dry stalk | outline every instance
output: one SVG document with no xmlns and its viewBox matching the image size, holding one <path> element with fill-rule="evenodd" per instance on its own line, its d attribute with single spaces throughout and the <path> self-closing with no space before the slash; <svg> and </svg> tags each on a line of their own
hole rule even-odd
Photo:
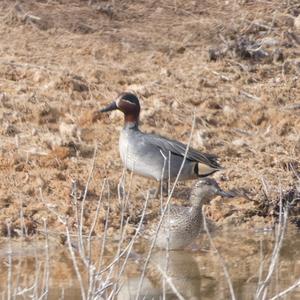
<svg viewBox="0 0 300 300">
<path fill-rule="evenodd" d="M 231 296 L 231 299 L 234 300 L 236 299 L 232 283 L 227 267 L 225 262 L 223 258 L 216 247 L 209 231 L 208 228 L 205 215 L 204 208 L 202 208 L 202 215 L 204 228 L 207 234 L 211 245 L 213 249 L 217 254 L 219 258 L 220 263 L 223 269 L 224 275 L 227 281 L 227 285 L 228 284 Z"/>
<path fill-rule="evenodd" d="M 12 290 L 13 286 L 12 279 L 12 254 L 11 237 L 11 225 L 10 221 L 7 221 L 6 226 L 7 224 L 8 240 L 8 265 L 7 290 L 7 299 L 10 300 L 12 295 Z"/>
<path fill-rule="evenodd" d="M 156 265 L 156 267 L 168 284 L 177 297 L 178 299 L 183 300 L 185 299 L 180 293 L 177 289 L 175 285 L 173 284 L 172 279 L 168 276 L 166 271 L 162 269 L 159 265 Z M 164 291 L 163 296 L 165 300 L 165 290 L 166 290 L 164 287 Z M 167 268 L 167 263 L 166 266 Z"/>
<path fill-rule="evenodd" d="M 68 224 L 67 223 L 67 220 L 65 216 L 61 215 L 51 207 L 51 204 L 47 203 L 44 198 L 43 195 L 42 190 L 43 189 L 39 188 L 41 200 L 47 209 L 57 217 L 60 222 L 64 225 Z"/>
<path fill-rule="evenodd" d="M 119 263 L 120 259 L 126 252 L 126 251 L 130 251 L 134 240 L 125 247 L 125 250 L 121 251 L 121 247 L 125 238 L 125 229 L 127 225 L 129 220 L 127 219 L 124 225 L 124 216 L 125 208 L 122 204 L 121 210 L 120 239 L 119 238 L 118 248 L 117 252 L 113 261 L 110 265 L 101 270 L 101 268 L 107 233 L 109 213 L 109 207 L 106 215 L 106 223 L 105 228 L 104 237 L 102 241 L 101 254 L 99 259 L 98 264 L 92 262 L 91 253 L 91 233 L 96 223 L 97 219 L 97 215 L 96 215 L 89 232 L 88 241 L 88 247 L 89 251 L 88 253 L 88 257 L 85 257 L 85 251 L 83 242 L 82 237 L 82 229 L 79 230 L 79 237 L 81 241 L 82 245 L 82 250 L 80 253 L 79 251 L 80 257 L 88 271 L 88 289 L 87 294 L 83 295 L 87 299 L 94 299 L 95 295 L 101 295 L 106 289 L 112 285 L 111 280 L 115 266 Z M 104 184 L 102 190 L 99 200 L 96 211 L 99 211 L 101 199 L 101 195 L 103 194 Z M 79 271 L 77 263 L 73 258 L 73 262 L 78 277 Z M 111 293 L 112 297 L 115 295 L 116 287 L 115 283 Z M 91 180 L 92 170 L 91 170 L 86 187 Z M 81 206 L 81 216 L 84 209 L 84 202 Z M 102 275 L 108 270 L 108 274 L 107 274 L 104 279 Z M 79 226 L 82 225 L 82 221 L 81 217 Z M 86 198 L 86 192 L 83 197 Z M 123 195 L 125 199 L 125 201 L 127 196 Z M 124 204 L 124 200 L 120 202 Z M 82 284 L 82 292 L 84 288 Z"/>
<path fill-rule="evenodd" d="M 249 99 L 251 99 L 257 101 L 261 101 L 261 100 L 260 98 L 245 91 L 242 91 L 241 89 L 240 94 L 241 95 L 242 95 L 248 98 Z"/>
<path fill-rule="evenodd" d="M 263 188 L 264 193 L 267 199 L 269 200 L 269 187 L 267 182 L 264 177 L 261 177 L 261 180 Z"/>
<path fill-rule="evenodd" d="M 102 199 L 105 185 L 107 180 L 105 178 L 101 189 L 100 195 L 98 200 L 96 209 L 93 221 L 91 226 L 89 232 L 87 239 L 88 240 L 88 244 L 87 248 L 88 248 L 89 257 L 91 257 L 91 241 L 92 235 L 94 231 L 95 227 L 96 226 L 99 214 L 100 206 L 102 202 Z"/>
<path fill-rule="evenodd" d="M 94 218 L 90 229 L 89 234 L 87 238 L 87 245 L 89 262 L 91 262 L 92 253 L 91 248 L 91 244 L 92 234 L 96 225 L 98 218 L 100 207 L 101 202 L 102 204 L 102 198 L 104 190 L 104 188 L 106 184 L 106 178 L 103 183 L 102 187 L 98 201 L 96 210 Z M 90 277 L 89 279 L 89 286 L 88 295 L 92 294 L 93 289 L 94 291 L 95 285 L 95 280 L 90 280 Z M 91 270 L 92 274 L 91 273 L 91 278 L 94 278 L 94 275 L 97 269 L 96 264 L 95 264 Z M 89 265 L 89 270 L 91 267 L 91 265 Z"/>
<path fill-rule="evenodd" d="M 122 198 L 124 198 L 124 194 L 125 190 L 124 185 L 126 174 L 126 170 L 127 169 L 123 168 L 121 177 L 120 178 L 117 186 L 118 198 L 119 205 L 121 206 L 123 201 L 122 202 Z"/>
<path fill-rule="evenodd" d="M 298 279 L 295 283 L 286 289 L 269 299 L 272 300 L 279 299 L 284 297 L 286 295 L 291 292 L 296 288 L 300 286 L 300 279 Z"/>
<path fill-rule="evenodd" d="M 35 280 L 33 286 L 33 293 L 32 297 L 33 299 L 37 299 L 38 298 L 39 280 L 41 271 L 41 267 L 42 263 L 40 262 L 39 261 L 36 249 L 35 250 Z"/>
<path fill-rule="evenodd" d="M 76 213 L 76 218 L 78 222 L 78 227 L 77 238 L 79 246 L 78 248 L 81 261 L 82 261 L 88 272 L 88 289 L 86 293 L 81 273 L 79 269 L 79 265 L 72 245 L 71 236 L 68 223 L 68 219 L 58 213 L 47 204 L 43 198 L 42 192 L 40 188 L 40 192 L 42 201 L 45 205 L 53 214 L 57 216 L 59 221 L 65 226 L 68 248 L 80 287 L 82 299 L 92 299 L 95 276 L 95 272 L 96 268 L 91 262 L 91 256 L 87 257 L 86 258 L 82 231 L 83 232 L 82 226 L 83 220 L 83 213 L 85 201 L 86 198 L 88 185 L 91 179 L 91 178 L 95 163 L 95 159 L 96 149 L 95 150 L 94 157 L 91 170 L 89 174 L 85 190 L 83 197 L 83 205 L 81 205 L 80 217 L 77 209 L 75 209 Z M 95 224 L 97 219 L 97 215 L 96 215 L 89 232 L 88 239 L 88 249 L 90 254 L 91 233 Z M 76 208 L 78 207 L 77 202 L 77 187 L 75 183 L 74 188 L 74 199 Z M 101 195 L 100 195 L 96 211 L 99 211 L 99 207 L 101 202 Z"/>
<path fill-rule="evenodd" d="M 75 269 L 76 275 L 79 282 L 81 292 L 81 296 L 83 300 L 87 300 L 85 290 L 83 283 L 82 277 L 79 268 L 78 263 L 76 258 L 71 240 L 70 233 L 69 229 L 68 224 L 65 224 L 66 234 L 67 239 L 68 247 L 71 257 L 74 269 Z"/>
<path fill-rule="evenodd" d="M 109 205 L 106 211 L 105 222 L 104 234 L 102 238 L 101 247 L 100 257 L 98 263 L 98 268 L 97 266 L 98 273 L 100 272 L 102 265 L 103 258 L 105 247 L 107 234 L 108 224 L 110 208 Z"/>
<path fill-rule="evenodd" d="M 118 186 L 118 191 L 119 201 L 121 208 L 120 229 L 120 235 L 117 252 L 116 253 L 116 257 L 119 257 L 121 251 L 122 245 L 125 239 L 125 230 L 128 224 L 129 220 L 129 218 L 126 219 L 126 222 L 124 226 L 124 220 L 127 203 L 127 199 L 125 190 L 124 185 L 126 178 L 126 171 L 124 167 L 123 172 L 123 173 L 119 181 Z M 115 282 L 109 298 L 113 295 L 116 293 L 114 292 L 119 288 L 117 287 L 119 279 L 115 281 Z M 118 264 L 114 264 L 110 269 L 107 278 L 109 278 L 113 275 L 114 267 Z M 118 258 L 117 262 L 120 263 L 120 261 Z M 130 186 L 131 188 L 131 184 L 130 182 Z"/>
<path fill-rule="evenodd" d="M 149 263 L 153 249 L 154 249 L 158 233 L 162 224 L 164 217 L 165 214 L 169 206 L 170 201 L 173 194 L 178 181 L 184 165 L 186 160 L 187 155 L 191 142 L 195 125 L 195 113 L 194 111 L 193 118 L 191 132 L 187 146 L 185 150 L 185 151 L 182 163 L 173 185 L 170 193 L 168 196 L 164 209 L 162 213 L 159 221 L 149 250 L 144 265 L 139 283 L 136 298 L 136 300 L 138 300 L 139 295 L 142 287 L 144 276 L 145 278 L 146 269 Z"/>
<path fill-rule="evenodd" d="M 128 209 L 130 207 L 129 204 L 130 195 L 133 179 L 133 174 L 135 173 L 131 172 L 130 173 L 130 177 L 128 191 L 126 194 L 126 197 L 124 205 L 125 209 Z"/>
<path fill-rule="evenodd" d="M 261 238 L 260 241 L 260 263 L 258 275 L 258 282 L 261 282 L 262 280 L 263 270 L 264 264 L 263 249 L 263 243 Z"/>
<path fill-rule="evenodd" d="M 23 199 L 21 196 L 20 203 L 20 234 L 22 238 L 25 232 L 25 236 L 27 237 L 27 231 L 26 226 L 24 221 L 23 204 Z"/>
<path fill-rule="evenodd" d="M 102 238 L 102 240 L 100 248 L 101 248 L 100 255 L 98 262 L 94 265 L 96 265 L 96 271 L 95 278 L 94 289 L 96 292 L 96 294 L 99 293 L 99 286 L 103 280 L 102 277 L 102 275 L 99 275 L 102 266 L 103 258 L 106 242 L 107 233 L 109 216 L 110 209 L 108 205 L 108 207 L 106 212 L 105 221 L 106 219 L 104 231 L 104 235 Z M 102 291 L 104 285 L 105 288 L 105 284 L 103 284 L 101 288 L 100 286 L 100 291 Z M 99 284 L 96 288 L 96 283 L 99 282 Z M 108 277 L 107 276 L 106 281 L 108 281 Z"/>
<path fill-rule="evenodd" d="M 50 277 L 49 266 L 50 266 L 49 261 L 49 242 L 48 238 L 49 238 L 48 234 L 48 230 L 47 221 L 45 218 L 43 221 L 44 222 L 45 240 L 45 259 L 44 274 L 42 288 L 42 293 L 40 297 L 37 299 L 40 300 L 44 298 L 45 297 L 46 299 L 49 291 L 49 281 Z"/>
<path fill-rule="evenodd" d="M 163 178 L 165 170 L 166 162 L 167 158 L 166 157 L 160 149 L 160 152 L 164 159 L 163 168 L 162 167 L 161 177 L 160 181 L 159 188 L 158 192 L 160 193 L 160 201 L 161 207 L 160 205 L 161 211 L 162 213 L 163 209 Z"/>
<path fill-rule="evenodd" d="M 82 201 L 81 202 L 80 221 L 78 225 L 79 225 L 79 241 L 78 239 L 79 245 L 79 250 L 81 257 L 86 265 L 89 266 L 89 260 L 86 260 L 85 257 L 85 249 L 84 247 L 82 235 L 83 231 L 83 222 L 84 210 L 87 194 L 89 185 L 92 178 L 93 173 L 95 165 L 96 156 L 98 147 L 97 148 L 97 143 L 95 146 L 94 153 L 92 161 L 91 169 L 90 170 L 84 192 Z"/>
<path fill-rule="evenodd" d="M 119 240 L 117 254 L 116 252 L 116 257 L 118 257 L 119 258 L 115 261 L 115 265 L 114 263 L 109 270 L 109 272 L 107 278 L 111 278 L 111 277 L 113 274 L 114 269 L 117 265 L 118 268 L 120 262 L 120 258 L 126 253 L 130 247 L 130 243 L 128 244 L 126 248 L 127 248 L 126 252 L 125 251 L 121 257 L 120 255 L 121 251 L 121 247 L 125 238 L 125 230 L 121 228 L 122 229 L 121 234 L 121 236 Z M 112 292 L 114 293 L 117 288 L 117 282 L 115 282 L 114 285 Z M 125 228 L 127 227 L 129 219 L 127 217 L 126 222 L 126 223 L 124 227 Z"/>
<path fill-rule="evenodd" d="M 32 68 L 37 69 L 44 70 L 48 72 L 53 72 L 57 74 L 58 73 L 63 73 L 72 74 L 67 71 L 62 69 L 59 69 L 51 68 L 39 65 L 26 63 L 20 63 L 12 62 L 8 61 L 0 60 L 0 64 L 5 65 L 16 67 L 27 68 Z"/>
<path fill-rule="evenodd" d="M 124 271 L 128 261 L 129 256 L 131 252 L 133 246 L 141 230 L 142 224 L 145 216 L 148 203 L 149 198 L 149 194 L 148 194 L 145 201 L 142 213 L 141 218 L 135 233 L 131 241 L 130 240 L 130 245 L 128 249 L 127 254 L 125 258 L 122 266 L 118 275 L 118 282 Z M 116 293 L 116 294 L 119 292 L 120 288 L 119 288 Z"/>
<path fill-rule="evenodd" d="M 259 282 L 255 296 L 255 299 L 259 300 L 263 300 L 266 299 L 267 295 L 268 287 L 271 281 L 273 273 L 278 262 L 280 252 L 284 238 L 288 217 L 288 208 L 283 208 L 282 203 L 282 196 L 280 200 L 280 205 L 279 220 L 278 229 L 275 233 L 275 243 L 271 258 L 271 260 L 268 271 L 266 277 L 263 282 Z"/>
<path fill-rule="evenodd" d="M 17 274 L 15 282 L 15 286 L 18 287 L 20 282 L 20 276 L 22 268 L 20 267 L 22 266 L 22 262 L 20 259 L 19 262 L 17 266 Z M 14 294 L 12 299 L 14 299 L 15 300 L 17 295 L 16 289 L 15 288 Z"/>
</svg>

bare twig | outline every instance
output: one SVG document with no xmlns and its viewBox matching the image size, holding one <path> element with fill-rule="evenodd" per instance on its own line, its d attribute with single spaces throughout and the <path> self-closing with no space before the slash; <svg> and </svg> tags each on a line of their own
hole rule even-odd
<svg viewBox="0 0 300 300">
<path fill-rule="evenodd" d="M 169 286 L 175 294 L 176 295 L 178 299 L 183 300 L 185 299 L 180 293 L 177 289 L 175 285 L 173 284 L 172 280 L 168 275 L 165 270 L 164 270 L 158 265 L 156 265 L 156 267 L 168 284 Z M 164 295 L 165 297 L 165 292 Z"/>
<path fill-rule="evenodd" d="M 133 246 L 140 232 L 142 225 L 146 212 L 147 207 L 149 198 L 149 194 L 148 194 L 145 201 L 142 213 L 141 218 L 139 222 L 138 226 L 134 235 L 131 241 L 123 264 L 118 275 L 118 281 L 119 281 L 121 276 L 123 273 L 125 269 L 125 267 L 128 261 L 129 256 L 131 252 Z M 116 291 L 116 295 L 119 292 L 120 288 Z"/>
<path fill-rule="evenodd" d="M 264 299 L 266 298 L 267 294 L 268 287 L 270 283 L 276 265 L 278 261 L 280 251 L 284 238 L 284 236 L 287 224 L 288 216 L 288 208 L 283 209 L 282 204 L 282 198 L 281 196 L 280 203 L 280 207 L 279 220 L 278 229 L 276 233 L 275 239 L 275 243 L 269 267 L 268 273 L 264 281 L 260 283 L 259 284 L 255 295 L 255 299 L 259 300 Z"/>
<path fill-rule="evenodd" d="M 6 226 L 7 224 L 8 240 L 8 269 L 7 286 L 7 299 L 10 300 L 12 295 L 12 254 L 11 237 L 11 222 L 9 221 L 7 221 Z"/>
<path fill-rule="evenodd" d="M 286 289 L 269 299 L 272 300 L 273 300 L 281 298 L 291 292 L 296 288 L 300 286 L 300 279 L 298 279 L 295 283 Z"/>
<path fill-rule="evenodd" d="M 187 146 L 184 154 L 182 163 L 170 193 L 166 202 L 165 206 L 158 223 L 157 228 L 155 233 L 147 256 L 144 265 L 140 279 L 136 296 L 136 300 L 138 300 L 139 295 L 141 290 L 145 274 L 147 266 L 148 266 L 153 249 L 154 249 L 159 230 L 161 226 L 164 219 L 164 216 L 169 206 L 169 203 L 171 199 L 178 181 L 185 163 L 187 155 L 191 142 L 195 125 L 195 112 L 194 112 L 192 125 L 191 132 Z"/>
<path fill-rule="evenodd" d="M 240 93 L 240 95 L 244 96 L 250 99 L 257 101 L 261 101 L 262 100 L 258 97 L 247 92 L 241 90 Z"/>
<path fill-rule="evenodd" d="M 296 110 L 300 109 L 300 103 L 294 103 L 292 104 L 286 105 L 282 107 L 284 110 Z"/>
<path fill-rule="evenodd" d="M 39 299 L 40 300 L 47 296 L 49 291 L 49 284 L 50 274 L 49 269 L 50 265 L 49 260 L 50 262 L 49 255 L 49 249 L 48 230 L 47 221 L 45 218 L 44 221 L 45 241 L 45 260 L 44 273 L 44 277 L 43 292 Z"/>
<path fill-rule="evenodd" d="M 79 282 L 81 292 L 81 296 L 83 300 L 87 300 L 85 290 L 82 277 L 79 268 L 78 263 L 76 258 L 71 240 L 70 235 L 68 224 L 65 224 L 65 228 L 66 232 L 68 246 L 71 257 L 76 274 L 77 278 Z"/>
<path fill-rule="evenodd" d="M 236 299 L 232 283 L 229 273 L 227 269 L 226 264 L 223 258 L 216 247 L 211 236 L 210 232 L 209 232 L 206 220 L 205 212 L 204 211 L 204 206 L 202 209 L 202 215 L 204 228 L 207 234 L 210 241 L 210 243 L 214 251 L 218 254 L 219 260 L 222 266 L 224 274 L 228 284 L 231 296 L 231 299 L 234 300 Z"/>
<path fill-rule="evenodd" d="M 82 235 L 83 231 L 83 224 L 84 208 L 88 190 L 89 185 L 92 178 L 92 175 L 94 170 L 96 157 L 97 151 L 97 143 L 95 146 L 93 158 L 91 168 L 88 177 L 84 192 L 82 201 L 81 202 L 80 220 L 78 225 L 79 227 L 79 235 L 78 239 L 79 245 L 79 249 L 81 256 L 83 259 L 85 264 L 89 265 L 89 259 L 88 262 L 85 258 L 85 251 L 83 243 Z"/>
</svg>

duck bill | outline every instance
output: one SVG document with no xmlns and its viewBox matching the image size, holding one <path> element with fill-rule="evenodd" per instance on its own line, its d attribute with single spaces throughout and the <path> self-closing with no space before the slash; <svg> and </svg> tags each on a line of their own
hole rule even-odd
<svg viewBox="0 0 300 300">
<path fill-rule="evenodd" d="M 219 190 L 217 193 L 217 195 L 219 195 L 226 198 L 232 198 L 236 195 L 234 193 L 230 192 L 226 192 L 222 190 Z"/>
<path fill-rule="evenodd" d="M 101 112 L 104 113 L 102 112 L 107 112 L 112 111 L 118 109 L 118 108 L 115 101 L 113 101 L 113 102 L 109 104 L 109 105 L 99 111 Z"/>
</svg>

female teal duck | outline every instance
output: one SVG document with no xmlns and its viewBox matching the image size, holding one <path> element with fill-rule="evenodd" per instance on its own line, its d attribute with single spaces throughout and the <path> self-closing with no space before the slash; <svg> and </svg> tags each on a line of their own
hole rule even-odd
<svg viewBox="0 0 300 300">
<path fill-rule="evenodd" d="M 170 205 L 169 210 L 167 210 L 160 228 L 157 235 L 156 244 L 159 248 L 171 249 L 180 249 L 189 245 L 198 235 L 200 231 L 203 219 L 202 212 L 202 208 L 204 204 L 208 204 L 215 196 L 219 195 L 223 197 L 234 197 L 233 193 L 223 191 L 214 179 L 210 178 L 200 178 L 195 184 L 192 189 L 190 196 L 190 206 L 188 207 Z M 151 228 L 147 232 L 145 229 L 145 235 L 154 238 L 156 227 L 157 229 L 157 224 L 152 224 Z"/>
</svg>

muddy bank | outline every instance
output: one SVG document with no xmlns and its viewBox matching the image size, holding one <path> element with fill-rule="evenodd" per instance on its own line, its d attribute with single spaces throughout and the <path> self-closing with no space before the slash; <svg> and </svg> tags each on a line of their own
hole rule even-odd
<svg viewBox="0 0 300 300">
<path fill-rule="evenodd" d="M 299 9 L 298 1 L 275 1 L 256 4 L 250 1 L 216 3 L 208 0 L 203 2 L 191 1 L 160 1 L 151 4 L 147 2 L 121 1 L 115 6 L 95 0 L 90 6 L 84 1 L 19 1 L 17 5 L 7 1 L 1 1 L 0 31 L 2 39 L 0 45 L 0 120 L 1 124 L 0 183 L 0 236 L 7 236 L 7 219 L 11 222 L 12 234 L 18 236 L 22 234 L 35 235 L 43 229 L 43 219 L 47 218 L 50 231 L 64 232 L 64 227 L 53 212 L 48 209 L 46 203 L 59 214 L 67 217 L 72 230 L 76 230 L 76 207 L 81 205 L 85 185 L 93 164 L 93 171 L 89 185 L 84 210 L 84 230 L 88 232 L 97 211 L 98 217 L 93 234 L 102 235 L 109 206 L 108 234 L 113 236 L 120 227 L 121 216 L 119 184 L 123 172 L 118 152 L 118 135 L 123 122 L 121 114 L 117 113 L 93 118 L 93 112 L 108 102 L 123 90 L 134 90 L 142 99 L 141 128 L 148 132 L 155 132 L 187 142 L 190 134 L 194 110 L 197 117 L 191 145 L 197 149 L 218 154 L 225 169 L 214 176 L 223 188 L 238 190 L 241 196 L 225 204 L 218 197 L 207 210 L 207 216 L 221 225 L 245 224 L 249 228 L 272 226 L 278 216 L 278 202 L 282 194 L 285 203 L 292 203 L 291 221 L 299 225 L 299 203 L 293 199 L 298 197 L 298 185 L 300 142 L 299 101 L 300 46 Z M 130 192 L 124 218 L 128 220 L 128 233 L 132 234 L 139 219 L 147 189 L 154 188 L 154 182 L 140 177 L 127 175 L 124 189 Z M 191 182 L 178 185 L 173 202 L 186 203 Z M 157 212 L 160 204 L 156 201 L 149 201 L 149 213 Z M 78 202 L 74 204 L 74 181 Z M 102 199 L 99 212 L 97 206 L 100 195 Z M 93 163 L 95 144 L 97 152 Z"/>
</svg>

